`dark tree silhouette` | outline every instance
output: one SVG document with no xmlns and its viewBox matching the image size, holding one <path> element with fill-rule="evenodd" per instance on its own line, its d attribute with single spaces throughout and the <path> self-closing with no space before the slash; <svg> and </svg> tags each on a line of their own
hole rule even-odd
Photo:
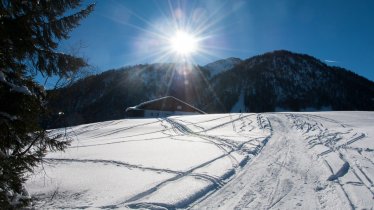
<svg viewBox="0 0 374 210">
<path fill-rule="evenodd" d="M 50 137 L 46 131 L 40 127 L 40 118 L 46 112 L 45 103 L 45 90 L 34 81 L 37 74 L 46 77 L 56 76 L 60 78 L 66 77 L 88 65 L 83 59 L 56 51 L 60 41 L 69 38 L 69 32 L 79 25 L 80 20 L 86 17 L 94 8 L 94 4 L 83 7 L 82 0 L 32 0 L 28 1 L 18 0 L 1 0 L 0 5 L 0 126 L 0 205 L 2 209 L 10 209 L 21 208 L 30 204 L 30 198 L 23 186 L 26 179 L 26 173 L 32 172 L 34 167 L 42 160 L 48 150 L 62 150 L 70 143 L 55 137 Z"/>
</svg>

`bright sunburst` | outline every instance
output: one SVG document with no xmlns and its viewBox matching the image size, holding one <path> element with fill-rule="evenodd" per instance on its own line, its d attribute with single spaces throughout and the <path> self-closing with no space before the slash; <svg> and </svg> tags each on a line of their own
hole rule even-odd
<svg viewBox="0 0 374 210">
<path fill-rule="evenodd" d="M 160 16 L 151 20 L 146 19 L 138 14 L 130 12 L 131 17 L 129 20 L 133 18 L 144 25 L 135 25 L 125 22 L 129 26 L 133 27 L 141 32 L 135 37 L 133 42 L 134 48 L 134 55 L 130 55 L 134 59 L 133 63 L 150 62 L 163 62 L 196 64 L 200 62 L 205 62 L 221 58 L 220 52 L 230 50 L 230 49 L 225 47 L 226 40 L 223 32 L 224 28 L 220 26 L 221 22 L 227 15 L 236 10 L 226 10 L 226 3 L 216 3 L 205 1 L 200 5 L 195 5 L 189 1 L 165 1 L 159 5 L 160 9 Z"/>
<path fill-rule="evenodd" d="M 189 56 L 194 53 L 198 50 L 198 40 L 194 35 L 190 34 L 189 33 L 182 30 L 178 30 L 175 34 L 174 36 L 169 39 L 169 43 L 172 50 L 180 55 L 188 57 Z"/>
</svg>

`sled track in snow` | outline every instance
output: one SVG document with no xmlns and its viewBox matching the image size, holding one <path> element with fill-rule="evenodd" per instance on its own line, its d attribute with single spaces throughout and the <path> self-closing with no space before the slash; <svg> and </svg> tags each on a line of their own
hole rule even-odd
<svg viewBox="0 0 374 210">
<path fill-rule="evenodd" d="M 144 123 L 128 127 L 115 129 L 114 131 L 105 132 L 103 133 L 87 137 L 90 141 L 92 137 L 93 139 L 107 136 L 118 133 L 135 128 L 153 124 L 163 123 L 167 118 L 157 118 L 157 121 L 154 122 Z M 116 141 L 105 143 L 92 144 L 82 145 L 76 145 L 68 147 L 69 148 L 86 147 L 98 146 L 108 144 L 114 144 L 130 142 L 135 141 L 145 141 L 161 139 L 170 137 L 170 135 L 164 137 L 149 138 L 145 139 L 135 140 L 126 140 Z M 146 136 L 150 134 L 164 133 L 166 131 L 174 129 L 173 127 L 169 128 L 163 128 L 165 129 L 155 131 L 131 135 L 117 137 L 111 139 L 123 139 L 137 137 Z M 226 118 L 228 118 L 228 116 L 222 116 L 224 117 L 219 117 L 212 119 L 201 121 L 194 123 L 190 123 L 185 125 L 195 125 L 207 122 L 209 122 Z M 68 134 L 72 132 L 75 137 L 76 135 L 74 130 L 70 131 L 68 131 Z M 174 135 L 177 136 L 184 136 L 182 135 Z M 95 127 L 94 131 L 97 126 L 93 126 Z M 178 119 L 177 117 L 174 118 Z"/>
<path fill-rule="evenodd" d="M 325 164 L 332 174 L 330 177 L 336 177 L 333 178 L 343 192 L 351 209 L 355 209 L 357 205 L 352 200 L 351 196 L 345 188 L 344 184 L 340 181 L 339 177 L 344 176 L 350 170 L 359 182 L 357 184 L 360 186 L 364 186 L 374 197 L 374 191 L 372 179 L 367 174 L 360 166 L 359 160 L 350 160 L 346 154 L 345 156 L 345 150 L 350 148 L 348 146 L 360 140 L 364 139 L 367 135 L 363 133 L 355 133 L 354 129 L 348 125 L 329 118 L 313 115 L 300 114 L 300 115 L 291 114 L 287 116 L 294 121 L 295 125 L 298 129 L 304 130 L 304 135 L 308 135 L 306 139 L 310 139 L 308 144 L 312 144 L 312 147 L 318 144 L 327 147 L 327 150 L 317 155 L 317 157 L 322 158 Z M 324 156 L 330 153 L 334 153 L 343 163 L 345 163 L 339 171 L 335 173 L 329 163 L 324 157 Z M 323 126 L 323 123 L 317 123 L 314 119 L 324 120 L 330 123 L 334 123 L 346 130 L 344 131 L 331 131 Z M 316 136 L 308 136 L 310 132 L 317 132 Z M 338 145 L 335 144 L 343 140 L 347 141 L 345 143 Z M 368 159 L 359 152 L 357 153 L 364 159 Z M 346 170 L 341 174 L 339 172 L 343 170 Z M 343 167 L 348 164 L 346 169 Z M 300 119 L 295 118 L 304 118 L 304 120 Z M 350 134 L 350 137 L 345 137 Z M 367 181 L 370 185 L 366 184 Z"/>
<path fill-rule="evenodd" d="M 174 117 L 129 121 L 123 120 L 98 123 L 73 127 L 65 132 L 73 137 L 82 138 L 80 143 L 76 141 L 66 155 L 52 155 L 44 160 L 48 168 L 57 165 L 70 170 L 77 166 L 84 166 L 96 173 L 95 168 L 107 168 L 119 174 L 120 184 L 127 186 L 132 181 L 126 181 L 122 174 L 149 177 L 151 182 L 142 183 L 141 178 L 133 179 L 141 184 L 136 192 L 116 193 L 111 202 L 97 201 L 96 188 L 87 187 L 91 182 L 77 184 L 71 192 L 61 190 L 61 196 L 36 206 L 43 208 L 48 206 L 107 209 L 118 208 L 177 209 L 181 208 L 212 209 L 298 209 L 302 208 L 327 209 L 341 208 L 350 209 L 371 209 L 372 200 L 367 200 L 374 198 L 373 156 L 371 130 L 367 131 L 367 122 L 374 120 L 374 115 L 366 117 L 364 122 L 359 121 L 362 114 L 356 116 L 346 113 L 338 116 L 333 113 L 282 113 L 238 114 L 202 116 Z M 146 155 L 151 154 L 160 155 L 164 161 L 164 154 L 179 157 L 179 148 L 185 154 L 193 156 L 193 164 L 184 156 L 181 160 L 190 166 L 179 169 L 181 165 L 179 161 L 169 167 L 168 162 L 149 161 L 149 156 L 133 156 L 129 159 L 118 159 L 123 151 L 114 144 L 123 147 L 130 146 L 136 148 L 160 143 L 172 149 L 160 154 L 157 146 L 138 150 Z M 45 194 L 35 194 L 38 199 L 50 199 L 49 189 L 37 190 Z M 88 192 L 74 198 L 75 192 L 81 193 L 77 187 L 86 187 Z M 70 196 L 74 204 L 64 204 L 64 196 Z M 179 147 L 182 143 L 193 152 L 185 151 Z M 105 179 L 105 172 L 99 171 L 99 177 Z M 80 147 L 94 147 L 75 151 L 71 150 Z M 105 156 L 94 154 L 101 149 Z M 58 134 L 60 130 L 52 130 L 51 135 Z M 116 153 L 106 155 L 113 147 Z M 207 148 L 207 154 L 199 148 Z M 194 157 L 196 151 L 203 152 L 198 154 Z M 53 173 L 62 173 L 59 169 Z M 41 187 L 35 185 L 34 190 Z M 184 142 L 199 142 L 190 144 Z M 352 125 L 345 124 L 352 121 Z M 67 180 L 70 174 L 66 173 Z"/>
<path fill-rule="evenodd" d="M 117 204 L 114 206 L 120 206 L 124 205 L 133 208 L 139 208 L 148 206 L 159 207 L 166 207 L 169 209 L 180 208 L 184 208 L 188 207 L 192 203 L 187 203 L 180 206 L 170 206 L 165 204 L 157 203 L 147 203 L 137 202 L 135 201 L 140 200 L 145 197 L 152 194 L 165 185 L 183 178 L 187 176 L 197 176 L 201 178 L 205 179 L 209 181 L 213 184 L 213 187 L 208 187 L 207 189 L 203 189 L 204 193 L 200 195 L 195 195 L 189 199 L 193 202 L 198 199 L 209 194 L 208 192 L 217 190 L 225 184 L 223 181 L 224 180 L 232 176 L 235 172 L 230 172 L 222 177 L 218 178 L 214 177 L 204 174 L 197 174 L 193 171 L 202 168 L 216 161 L 226 157 L 230 157 L 233 152 L 240 151 L 243 147 L 247 143 L 255 139 L 251 139 L 242 143 L 239 145 L 233 145 L 229 143 L 225 140 L 220 139 L 221 141 L 217 140 L 217 137 L 210 136 L 201 134 L 201 132 L 196 133 L 191 131 L 187 126 L 177 122 L 167 117 L 166 121 L 173 127 L 171 128 L 174 132 L 178 133 L 178 132 L 184 135 L 189 135 L 196 136 L 205 140 L 209 141 L 218 147 L 224 150 L 225 154 L 219 156 L 213 159 L 203 163 L 182 173 L 183 174 L 177 174 L 176 176 L 164 181 L 149 189 L 130 198 L 123 202 Z M 248 155 L 238 166 L 243 167 L 248 160 Z M 232 123 L 232 121 L 224 123 L 220 124 L 222 125 L 212 127 L 215 128 L 213 129 Z M 263 147 L 266 142 L 269 137 L 261 137 L 264 142 Z M 246 116 L 233 120 L 236 121 L 249 116 Z M 231 148 L 228 152 L 223 146 Z M 256 151 L 257 153 L 262 149 L 257 149 Z"/>
<path fill-rule="evenodd" d="M 176 181 L 187 176 L 197 176 L 201 178 L 205 179 L 213 183 L 213 188 L 205 190 L 210 191 L 219 188 L 223 185 L 222 181 L 217 180 L 219 179 L 203 174 L 200 175 L 192 172 L 196 170 L 204 167 L 213 162 L 222 158 L 226 157 L 228 154 L 224 154 L 224 155 L 219 156 L 209 161 L 203 163 L 184 172 L 164 181 L 149 189 L 130 198 L 123 202 L 116 204 L 116 206 L 120 206 L 126 204 L 127 206 L 131 206 L 136 207 L 133 205 L 137 204 L 135 205 L 141 204 L 141 202 L 139 203 L 135 202 L 135 201 L 145 197 L 155 192 L 160 188 L 171 182 Z M 176 208 L 183 208 L 183 206 L 178 206 L 180 207 L 173 207 Z"/>
<path fill-rule="evenodd" d="M 196 136 L 207 141 L 216 146 L 220 149 L 225 153 L 230 154 L 234 152 L 241 151 L 244 146 L 249 143 L 250 145 L 254 141 L 259 142 L 260 138 L 265 145 L 267 141 L 271 135 L 266 137 L 251 138 L 247 136 L 248 140 L 243 142 L 237 142 L 221 137 L 204 134 L 200 132 L 194 132 L 190 130 L 187 126 L 177 122 L 176 120 L 168 119 L 165 121 L 167 122 L 175 129 L 173 129 L 176 134 L 180 134 L 179 133 L 192 136 Z M 266 117 L 266 119 L 261 115 L 257 114 L 257 119 L 260 129 L 271 129 L 270 122 Z M 232 121 L 223 123 L 217 126 L 214 126 L 214 128 L 225 126 L 240 120 L 241 121 L 256 114 L 252 114 L 244 116 L 241 113 L 238 118 Z M 258 143 L 255 147 L 254 152 L 249 152 L 249 154 L 257 155 L 260 150 L 261 144 L 262 143 Z M 229 155 L 230 159 L 232 159 L 233 163 L 237 161 L 233 156 Z M 211 127 L 207 130 L 212 129 Z M 244 151 L 247 153 L 249 151 Z"/>
<path fill-rule="evenodd" d="M 107 164 L 125 167 L 131 169 L 131 168 L 143 170 L 147 170 L 151 171 L 168 173 L 175 174 L 181 174 L 184 172 L 166 169 L 154 168 L 150 167 L 146 167 L 138 165 L 126 163 L 121 161 L 108 160 L 96 159 L 77 159 L 59 158 L 44 158 L 43 160 L 47 161 L 58 162 L 71 162 L 90 163 L 98 163 Z"/>
<path fill-rule="evenodd" d="M 278 171 L 276 173 L 276 178 L 277 182 L 274 189 L 273 189 L 272 193 L 269 198 L 269 205 L 266 209 L 270 209 L 283 199 L 285 197 L 288 195 L 289 191 L 282 195 L 278 198 L 276 196 L 278 193 L 281 180 L 280 181 L 279 176 L 284 168 L 285 168 L 287 162 L 289 158 L 290 148 L 288 144 L 287 145 L 287 150 L 286 154 L 283 159 L 281 163 Z"/>
<path fill-rule="evenodd" d="M 154 118 L 158 120 L 157 121 L 145 123 L 142 123 L 140 124 L 127 127 L 115 129 L 108 132 L 105 132 L 91 136 L 88 137 L 90 138 L 96 138 L 103 137 L 118 133 L 135 128 L 140 127 L 146 126 L 148 125 L 157 124 L 166 119 L 164 118 Z M 199 122 L 193 124 L 197 124 L 212 121 L 218 120 L 229 117 L 227 116 L 222 116 L 224 117 L 219 117 L 212 119 Z M 139 136 L 150 134 L 155 132 L 150 132 L 152 133 L 147 133 L 139 134 Z M 125 136 L 122 138 L 130 137 L 130 136 Z M 178 117 L 174 117 L 177 119 L 178 119 Z"/>
<path fill-rule="evenodd" d="M 47 163 L 50 162 L 69 162 L 90 163 L 94 163 L 107 164 L 124 167 L 142 170 L 158 172 L 165 173 L 180 175 L 187 175 L 185 174 L 190 172 L 188 170 L 187 172 L 181 171 L 177 171 L 173 170 L 148 167 L 132 164 L 127 163 L 120 161 L 109 160 L 93 159 L 74 159 L 50 158 L 46 158 L 44 159 Z M 219 178 L 205 174 L 195 173 L 190 173 L 189 176 L 192 176 L 201 178 L 207 180 L 211 182 L 216 186 L 220 187 L 224 184 Z"/>
</svg>

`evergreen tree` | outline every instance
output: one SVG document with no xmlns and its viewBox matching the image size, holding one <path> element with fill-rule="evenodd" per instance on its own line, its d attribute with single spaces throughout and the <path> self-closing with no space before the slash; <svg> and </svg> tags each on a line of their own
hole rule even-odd
<svg viewBox="0 0 374 210">
<path fill-rule="evenodd" d="M 94 3 L 82 8 L 82 0 L 0 0 L 0 7 L 0 140 L 0 208 L 5 209 L 21 208 L 30 204 L 30 199 L 23 185 L 26 180 L 26 173 L 32 172 L 34 167 L 40 162 L 48 150 L 62 150 L 70 143 L 57 137 L 50 137 L 46 131 L 40 127 L 40 118 L 45 112 L 45 93 L 43 88 L 34 81 L 37 74 L 47 77 L 57 76 L 61 78 L 68 77 L 71 73 L 79 71 L 82 67 L 87 66 L 85 60 L 64 53 L 56 52 L 60 41 L 69 38 L 68 33 L 79 25 L 80 20 L 86 17 L 94 8 Z"/>
</svg>

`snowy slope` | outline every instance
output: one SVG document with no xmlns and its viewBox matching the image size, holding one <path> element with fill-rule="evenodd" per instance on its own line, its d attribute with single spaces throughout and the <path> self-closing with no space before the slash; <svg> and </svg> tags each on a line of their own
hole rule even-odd
<svg viewBox="0 0 374 210">
<path fill-rule="evenodd" d="M 246 107 L 244 101 L 244 91 L 242 90 L 239 96 L 239 99 L 238 100 L 231 109 L 230 113 L 241 113 L 246 111 Z"/>
<path fill-rule="evenodd" d="M 210 71 L 210 76 L 212 77 L 223 72 L 228 70 L 232 68 L 236 65 L 240 63 L 242 60 L 238 58 L 230 57 L 231 58 L 223 59 L 219 60 L 208 64 L 203 67 L 207 69 Z"/>
<path fill-rule="evenodd" d="M 177 116 L 159 119 L 130 119 L 82 125 L 70 128 L 66 131 L 74 140 L 65 153 L 50 153 L 36 175 L 31 175 L 27 185 L 28 191 L 36 200 L 35 205 L 36 209 L 85 208 L 146 208 L 161 209 L 168 208 L 223 209 L 266 209 L 270 208 L 283 209 L 337 209 L 362 208 L 371 209 L 374 205 L 374 112 L 315 112 L 307 113 L 220 114 L 215 115 Z M 66 132 L 62 129 L 53 132 Z"/>
</svg>

